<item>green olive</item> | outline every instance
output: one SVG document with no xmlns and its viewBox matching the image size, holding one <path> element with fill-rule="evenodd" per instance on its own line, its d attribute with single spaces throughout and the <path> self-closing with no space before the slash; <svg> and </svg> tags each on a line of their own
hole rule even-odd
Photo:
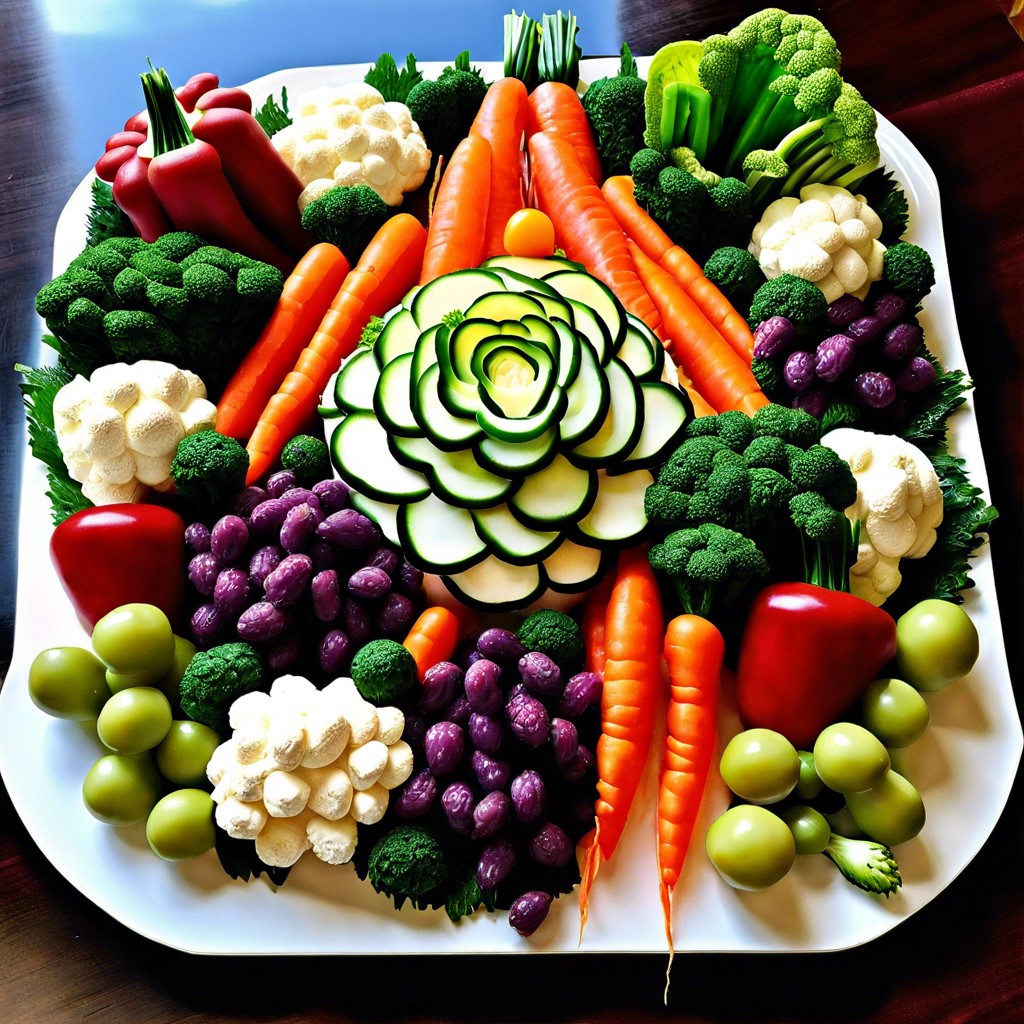
<svg viewBox="0 0 1024 1024">
<path fill-rule="evenodd" d="M 163 777 L 179 786 L 200 786 L 206 783 L 206 767 L 214 751 L 221 742 L 219 735 L 207 726 L 190 720 L 175 720 L 171 724 L 166 735 L 156 748 L 156 763 Z"/>
<path fill-rule="evenodd" d="M 879 784 L 864 792 L 846 794 L 847 805 L 853 819 L 866 835 L 878 842 L 888 846 L 895 846 L 914 838 L 924 826 L 926 815 L 924 804 L 919 792 L 906 778 L 894 771 L 889 771 Z"/>
<path fill-rule="evenodd" d="M 102 743 L 114 752 L 124 754 L 135 754 L 155 747 L 163 740 L 171 726 L 172 716 L 170 705 L 165 695 L 154 687 L 131 687 L 112 695 L 101 710 L 97 720 L 97 733 Z"/>
<path fill-rule="evenodd" d="M 148 815 L 146 826 L 146 836 L 152 850 L 163 859 L 176 861 L 196 857 L 213 848 L 215 842 L 214 801 L 208 792 L 194 788 L 184 788 L 167 794 L 157 802 Z"/>
<path fill-rule="evenodd" d="M 108 754 L 97 760 L 87 772 L 82 788 L 83 798 L 88 810 L 99 820 L 115 826 L 128 826 L 144 820 L 160 796 L 160 779 L 151 755 L 146 753 L 134 755 Z"/>
<path fill-rule="evenodd" d="M 885 678 L 872 681 L 861 698 L 861 708 L 864 725 L 888 748 L 900 748 L 908 746 L 917 740 L 926 730 L 930 720 L 930 712 L 927 704 L 919 691 L 903 680 L 892 678 Z"/>
<path fill-rule="evenodd" d="M 792 791 L 798 780 L 801 769 L 800 759 L 794 746 L 786 737 L 776 731 L 764 728 L 752 728 L 739 733 L 726 745 L 721 757 L 720 770 L 723 780 L 736 795 L 749 802 L 759 804 L 772 803 L 782 799 Z"/>
<path fill-rule="evenodd" d="M 866 790 L 878 784 L 891 766 L 890 756 L 881 741 L 864 727 L 850 722 L 839 722 L 826 727 L 819 735 L 814 744 L 813 755 L 815 768 L 822 781 L 831 789 L 844 794 Z"/>
<path fill-rule="evenodd" d="M 936 691 L 965 676 L 971 671 L 980 653 L 980 642 L 977 628 L 961 605 L 938 599 L 929 599 L 914 605 L 897 620 L 897 647 L 895 664 L 898 676 L 920 690 Z"/>
<path fill-rule="evenodd" d="M 796 846 L 793 833 L 785 821 L 765 807 L 743 803 L 727 810 L 710 825 L 706 837 L 706 851 L 716 869 L 726 882 L 735 888 L 746 890 L 762 890 L 774 885 L 786 875 L 795 862 Z"/>
<path fill-rule="evenodd" d="M 793 792 L 798 797 L 805 800 L 810 800 L 817 796 L 825 787 L 814 766 L 813 752 L 801 749 L 798 753 L 800 760 L 799 778 Z"/>
<path fill-rule="evenodd" d="M 54 647 L 42 651 L 33 659 L 28 672 L 29 695 L 35 705 L 54 717 L 82 721 L 95 720 L 111 692 L 104 678 L 104 665 L 88 649 L 76 647 Z"/>
<path fill-rule="evenodd" d="M 827 820 L 820 812 L 806 805 L 794 805 L 781 812 L 780 816 L 793 833 L 797 855 L 810 855 L 822 853 L 827 845 L 831 835 L 831 829 Z"/>
<path fill-rule="evenodd" d="M 174 634 L 166 614 L 156 606 L 143 603 L 132 603 L 117 607 L 102 617 L 93 627 L 92 640 L 95 653 L 113 672 L 138 675 L 147 672 L 150 676 L 148 682 L 155 682 L 168 671 L 175 654 Z"/>
</svg>

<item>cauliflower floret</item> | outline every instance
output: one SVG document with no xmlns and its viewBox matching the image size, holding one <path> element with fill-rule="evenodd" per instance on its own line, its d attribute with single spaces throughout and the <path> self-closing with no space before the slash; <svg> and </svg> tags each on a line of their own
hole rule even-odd
<svg viewBox="0 0 1024 1024">
<path fill-rule="evenodd" d="M 799 198 L 791 196 L 776 200 L 767 207 L 753 230 L 748 248 L 757 259 L 765 275 L 770 278 L 791 274 L 815 283 L 830 303 L 845 293 L 864 298 L 871 284 L 882 277 L 882 259 L 886 248 L 878 241 L 882 228 L 880 218 L 862 199 L 839 187 L 816 184 L 801 189 Z"/>
<path fill-rule="evenodd" d="M 880 606 L 901 583 L 899 564 L 902 558 L 921 558 L 930 551 L 936 540 L 936 529 L 943 520 L 943 499 L 937 473 L 926 455 L 914 445 L 894 435 L 880 435 L 852 428 L 841 428 L 827 433 L 820 442 L 833 449 L 850 465 L 858 486 L 856 502 L 845 510 L 848 518 L 861 523 L 858 557 L 850 576 L 852 592 Z"/>
</svg>

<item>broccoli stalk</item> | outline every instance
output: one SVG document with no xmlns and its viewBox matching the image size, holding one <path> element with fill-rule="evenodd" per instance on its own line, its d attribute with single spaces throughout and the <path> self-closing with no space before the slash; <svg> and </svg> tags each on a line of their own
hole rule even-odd
<svg viewBox="0 0 1024 1024">
<path fill-rule="evenodd" d="M 888 847 L 868 839 L 853 839 L 832 833 L 823 853 L 836 865 L 843 877 L 862 890 L 884 895 L 888 898 L 902 886 L 902 879 L 892 852 Z"/>
</svg>

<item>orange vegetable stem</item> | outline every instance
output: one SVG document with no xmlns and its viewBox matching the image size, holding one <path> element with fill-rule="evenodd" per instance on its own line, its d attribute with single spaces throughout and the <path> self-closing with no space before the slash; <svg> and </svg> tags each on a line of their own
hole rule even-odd
<svg viewBox="0 0 1024 1024">
<path fill-rule="evenodd" d="M 600 156 L 586 112 L 575 89 L 563 82 L 544 82 L 533 89 L 529 96 L 529 112 L 527 131 L 530 136 L 539 131 L 550 131 L 567 140 L 576 152 L 582 165 L 594 182 L 600 185 L 603 177 Z"/>
<path fill-rule="evenodd" d="M 218 402 L 216 429 L 225 435 L 244 441 L 248 439 L 267 403 L 312 337 L 340 288 L 350 268 L 341 250 L 329 243 L 317 243 L 308 250 L 285 281 L 281 295 L 271 316 L 260 335 L 229 381 Z"/>
<path fill-rule="evenodd" d="M 481 259 L 505 253 L 504 238 L 505 227 L 510 217 L 526 204 L 526 172 L 524 143 L 528 110 L 527 88 L 519 78 L 507 77 L 491 83 L 468 133 L 485 139 L 490 146 L 489 195 Z"/>
<path fill-rule="evenodd" d="M 483 257 L 485 232 L 487 227 L 490 187 L 491 146 L 483 136 L 469 134 L 457 145 L 439 183 L 428 226 L 428 232 L 419 283 L 424 284 L 450 272 L 478 266 Z"/>
<path fill-rule="evenodd" d="M 262 412 L 247 444 L 250 460 L 246 483 L 253 483 L 267 472 L 287 442 L 312 417 L 332 375 L 357 345 L 364 326 L 374 316 L 381 316 L 398 303 L 417 279 L 421 268 L 427 232 L 413 215 L 401 213 L 389 218 L 369 242 L 355 267 L 350 270 L 318 329 Z"/>
</svg>

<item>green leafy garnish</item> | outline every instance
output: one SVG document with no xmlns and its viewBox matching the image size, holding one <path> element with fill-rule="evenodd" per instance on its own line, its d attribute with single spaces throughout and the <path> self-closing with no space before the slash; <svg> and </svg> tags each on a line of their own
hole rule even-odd
<svg viewBox="0 0 1024 1024">
<path fill-rule="evenodd" d="M 270 138 L 282 129 L 293 123 L 288 111 L 287 89 L 282 86 L 280 103 L 278 103 L 272 95 L 268 96 L 263 106 L 253 112 L 254 117 Z"/>
<path fill-rule="evenodd" d="M 364 77 L 364 82 L 378 90 L 386 102 L 391 101 L 405 103 L 412 88 L 424 78 L 418 67 L 415 56 L 411 53 L 407 54 L 405 65 L 400 71 L 392 54 L 383 52 L 374 65 L 369 69 Z"/>
<path fill-rule="evenodd" d="M 445 905 L 445 909 L 448 916 L 453 922 L 459 921 L 462 917 L 471 915 L 482 906 L 488 911 L 495 910 L 494 891 L 483 892 L 477 883 L 474 870 L 470 870 L 462 883 L 452 890 L 448 895 Z"/>
<path fill-rule="evenodd" d="M 927 403 L 916 409 L 907 426 L 900 431 L 901 436 L 930 455 L 944 445 L 948 417 L 966 401 L 966 395 L 973 388 L 973 383 L 962 370 L 944 368 L 934 355 L 927 350 L 922 350 L 921 354 L 933 364 L 936 370 L 935 381 L 922 396 Z"/>
<path fill-rule="evenodd" d="M 224 870 L 231 878 L 245 882 L 264 873 L 275 887 L 282 887 L 290 872 L 290 868 L 270 867 L 260 860 L 256 853 L 255 842 L 231 837 L 222 829 L 217 828 L 215 832 L 215 847 L 218 858 Z"/>
<path fill-rule="evenodd" d="M 114 200 L 112 187 L 101 179 L 95 178 L 91 185 L 91 203 L 86 225 L 86 244 L 91 247 L 112 237 L 131 237 L 137 234 L 130 220 L 118 206 Z"/>
</svg>

